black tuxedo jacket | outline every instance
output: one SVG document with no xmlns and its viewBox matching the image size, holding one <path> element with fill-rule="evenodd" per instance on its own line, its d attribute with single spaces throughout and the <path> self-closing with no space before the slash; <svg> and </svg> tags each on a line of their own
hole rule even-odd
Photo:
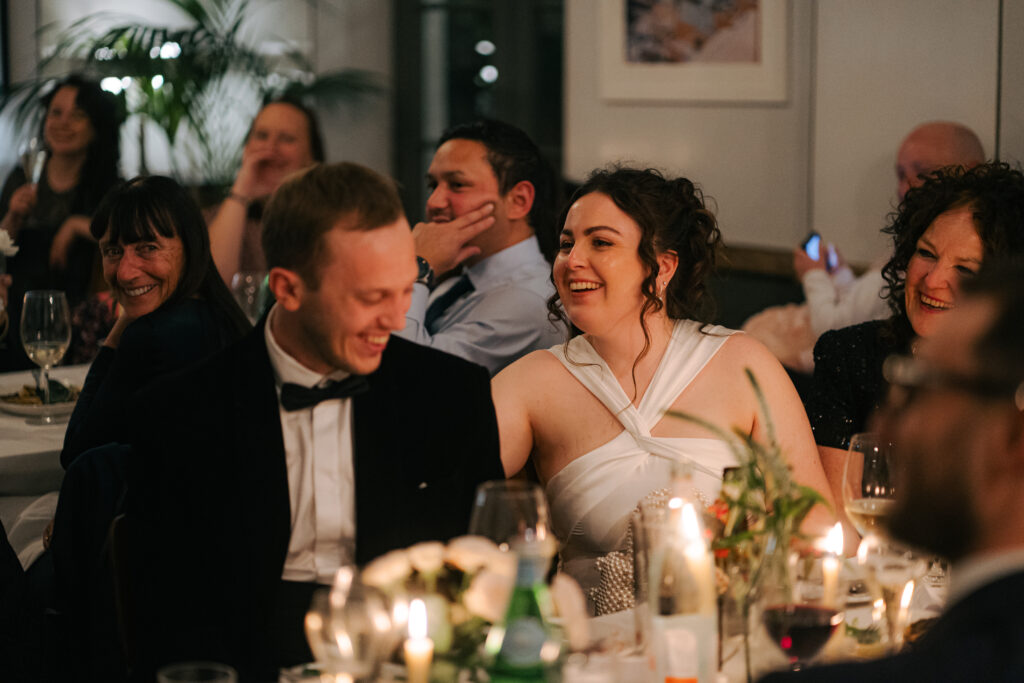
<svg viewBox="0 0 1024 683">
<path fill-rule="evenodd" d="M 867 662 L 849 663 L 812 667 L 801 672 L 770 675 L 762 679 L 762 683 L 802 683 L 819 682 L 838 683 L 870 681 L 909 681 L 963 683 L 984 682 L 988 683 L 1024 681 L 1024 571 L 998 580 L 980 588 L 954 604 L 910 650 L 895 656 Z"/>
<path fill-rule="evenodd" d="M 128 467 L 127 517 L 132 534 L 140 670 L 144 675 L 162 662 L 205 659 L 232 663 L 247 680 L 276 679 L 276 662 L 268 661 L 275 601 L 290 538 L 290 505 L 283 441 L 273 376 L 261 325 L 241 341 L 188 370 L 158 381 L 138 396 L 132 417 L 134 453 Z M 356 562 L 361 565 L 386 551 L 430 539 L 445 540 L 466 532 L 475 488 L 480 482 L 503 477 L 488 371 L 459 358 L 391 337 L 378 370 L 369 376 L 370 391 L 353 398 L 354 465 L 356 496 Z"/>
</svg>

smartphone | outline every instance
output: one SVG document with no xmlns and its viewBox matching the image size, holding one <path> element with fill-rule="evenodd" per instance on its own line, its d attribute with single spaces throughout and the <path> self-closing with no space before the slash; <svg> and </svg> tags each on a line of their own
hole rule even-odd
<svg viewBox="0 0 1024 683">
<path fill-rule="evenodd" d="M 838 266 L 838 255 L 833 244 L 830 243 L 827 247 L 826 254 L 826 268 L 831 274 Z"/>
<path fill-rule="evenodd" d="M 816 261 L 820 259 L 821 235 L 813 230 L 802 243 L 801 247 L 809 257 Z"/>
</svg>

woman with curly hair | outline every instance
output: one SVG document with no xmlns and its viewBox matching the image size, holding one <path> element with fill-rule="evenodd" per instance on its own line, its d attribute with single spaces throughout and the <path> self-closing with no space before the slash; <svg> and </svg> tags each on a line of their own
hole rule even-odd
<svg viewBox="0 0 1024 683">
<path fill-rule="evenodd" d="M 792 384 L 774 356 L 751 336 L 703 323 L 709 303 L 705 280 L 713 268 L 720 235 L 714 215 L 706 208 L 701 192 L 686 178 L 666 178 L 657 171 L 618 168 L 596 172 L 578 189 L 562 216 L 559 249 L 551 274 L 557 291 L 549 306 L 554 317 L 566 318 L 580 333 L 563 345 L 527 355 L 498 374 L 492 382 L 506 474 L 515 474 L 531 459 L 550 501 L 554 531 L 561 544 L 562 568 L 582 583 L 596 614 L 628 607 L 614 598 L 615 586 L 602 576 L 601 558 L 626 546 L 629 514 L 644 497 L 669 485 L 673 470 L 681 464 L 692 472 L 693 498 L 709 503 L 719 494 L 723 470 L 737 464 L 726 443 L 696 424 L 664 416 L 666 409 L 689 412 L 725 429 L 734 428 L 766 441 L 766 423 L 744 370 L 752 369 L 766 395 L 779 440 L 801 482 L 826 491 L 825 481 L 804 411 Z"/>
<path fill-rule="evenodd" d="M 825 333 L 815 347 L 814 385 L 807 409 L 825 468 L 836 491 L 842 476 L 842 465 L 851 435 L 865 430 L 868 417 L 880 406 L 886 387 L 881 368 L 888 354 L 912 352 L 915 337 L 930 337 L 938 320 L 957 305 L 961 281 L 975 274 L 984 260 L 992 256 L 1018 256 L 1024 253 L 1024 174 L 1003 163 L 994 162 L 970 168 L 952 167 L 932 173 L 923 185 L 909 191 L 883 231 L 893 237 L 893 255 L 882 270 L 892 316 L 886 320 L 869 322 Z"/>
</svg>

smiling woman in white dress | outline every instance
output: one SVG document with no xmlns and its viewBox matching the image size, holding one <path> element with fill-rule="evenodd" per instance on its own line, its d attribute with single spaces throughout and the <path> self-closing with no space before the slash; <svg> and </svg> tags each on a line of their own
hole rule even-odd
<svg viewBox="0 0 1024 683">
<path fill-rule="evenodd" d="M 508 476 L 518 473 L 531 458 L 549 498 L 554 530 L 561 544 L 562 567 L 585 587 L 593 611 L 601 589 L 597 559 L 625 547 L 629 514 L 645 496 L 668 485 L 675 462 L 688 464 L 693 471 L 694 498 L 707 502 L 717 497 L 724 468 L 736 464 L 725 443 L 695 424 L 663 416 L 667 408 L 694 414 L 724 428 L 735 427 L 766 440 L 765 426 L 744 369 L 751 368 L 765 392 L 780 443 L 800 481 L 827 495 L 829 491 L 803 407 L 784 370 L 771 353 L 751 336 L 699 322 L 708 302 L 705 280 L 713 267 L 720 236 L 713 214 L 705 208 L 701 192 L 686 178 L 667 179 L 656 171 L 618 168 L 595 172 L 575 194 L 561 221 L 560 247 L 552 271 L 557 293 L 549 307 L 582 331 L 563 346 L 531 353 L 499 373 L 491 384 L 499 423 L 503 464 Z"/>
</svg>

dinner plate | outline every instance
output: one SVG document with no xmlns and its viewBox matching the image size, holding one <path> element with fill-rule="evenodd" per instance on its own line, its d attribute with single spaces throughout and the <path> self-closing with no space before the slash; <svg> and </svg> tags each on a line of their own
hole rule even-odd
<svg viewBox="0 0 1024 683">
<path fill-rule="evenodd" d="M 21 386 L 16 387 L 0 387 L 0 410 L 15 415 L 29 417 L 41 416 L 45 414 L 43 405 L 16 403 L 9 401 L 1 397 L 16 393 L 20 390 Z M 75 400 L 66 402 L 54 403 L 47 406 L 49 413 L 54 416 L 64 416 L 72 414 L 75 404 Z"/>
</svg>

